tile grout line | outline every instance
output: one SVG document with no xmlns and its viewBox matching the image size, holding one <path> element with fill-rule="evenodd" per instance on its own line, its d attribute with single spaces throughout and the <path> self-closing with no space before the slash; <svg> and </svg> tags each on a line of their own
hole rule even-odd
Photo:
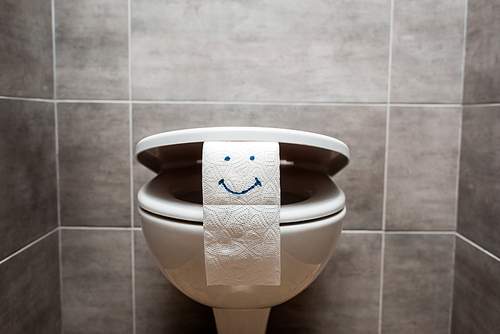
<svg viewBox="0 0 500 334">
<path fill-rule="evenodd" d="M 406 234 L 413 235 L 411 234 L 426 235 L 455 235 L 455 231 L 438 230 L 434 231 L 424 230 L 413 230 L 403 231 L 405 230 L 397 231 L 367 230 L 342 230 L 342 233 L 353 234 L 390 234 L 394 235 L 401 234 Z M 59 229 L 64 230 L 97 230 L 120 231 L 142 231 L 141 227 L 134 227 L 115 226 L 117 227 L 109 226 L 83 226 L 85 225 L 71 226 L 67 225 L 58 227 Z"/>
<path fill-rule="evenodd" d="M 386 159 L 384 170 L 384 180 L 383 203 L 382 222 L 381 241 L 380 264 L 380 273 L 379 296 L 379 303 L 378 326 L 378 334 L 382 334 L 382 322 L 383 300 L 383 286 L 384 282 L 385 256 L 385 237 L 387 232 L 385 231 L 386 209 L 386 199 L 387 177 L 387 147 L 388 147 L 386 138 Z M 386 130 L 386 135 L 388 138 L 388 133 Z"/>
<path fill-rule="evenodd" d="M 56 178 L 57 206 L 57 214 L 58 226 L 57 230 L 58 236 L 58 258 L 59 272 L 60 312 L 61 334 L 64 330 L 63 323 L 63 277 L 62 254 L 61 210 L 60 178 L 59 148 L 59 138 L 58 115 L 57 90 L 57 63 L 56 40 L 55 8 L 55 0 L 51 0 L 51 13 L 52 35 L 53 77 L 53 94 L 54 110 L 55 132 Z"/>
<path fill-rule="evenodd" d="M 359 234 L 383 234 L 381 233 L 397 235 L 398 234 L 404 234 L 435 235 L 453 235 L 457 232 L 454 231 L 438 230 L 429 231 L 431 230 L 407 230 L 409 231 L 401 230 L 388 231 L 376 230 L 342 230 L 342 233 Z M 137 231 L 142 231 L 141 227 L 137 227 L 135 226 L 131 227 L 117 226 L 116 227 L 110 226 L 83 226 L 85 225 L 71 226 L 67 225 L 65 226 L 60 226 L 60 230 L 99 230 L 122 231 L 126 231 L 130 230 Z"/>
<path fill-rule="evenodd" d="M 343 229 L 341 232 L 341 233 L 354 234 L 381 234 L 384 232 L 381 230 L 347 230 Z"/>
<path fill-rule="evenodd" d="M 339 106 L 354 107 L 358 106 L 363 107 L 380 107 L 387 106 L 388 103 L 384 102 L 379 103 L 369 102 L 365 103 L 359 102 L 316 102 L 312 101 L 308 102 L 301 102 L 285 101 L 281 102 L 273 101 L 211 101 L 181 101 L 159 100 L 135 100 L 131 99 L 132 104 L 163 104 L 184 105 L 188 105 L 192 104 L 197 105 L 257 105 L 296 106 Z M 455 104 L 425 103 L 395 103 L 390 106 L 405 107 L 432 107 L 453 108 L 460 107 L 461 103 Z M 58 103 L 108 103 L 125 104 L 130 102 L 129 100 L 113 100 L 69 99 L 59 99 Z"/>
<path fill-rule="evenodd" d="M 52 99 L 30 98 L 18 97 L 0 96 L 0 99 L 24 101 L 41 102 L 73 103 L 106 104 L 135 104 L 161 104 L 184 105 L 251 105 L 274 106 L 304 106 L 357 107 L 383 107 L 389 105 L 392 107 L 409 107 L 407 108 L 418 107 L 455 108 L 464 106 L 467 107 L 496 107 L 500 106 L 499 102 L 464 104 L 417 103 L 357 103 L 335 102 L 271 102 L 230 101 L 179 101 L 157 100 L 144 101 L 142 100 L 102 100 L 68 99 Z"/>
<path fill-rule="evenodd" d="M 311 106 L 366 107 L 381 107 L 389 105 L 392 107 L 426 107 L 455 108 L 464 106 L 471 107 L 492 107 L 500 106 L 500 102 L 466 104 L 432 103 L 388 103 L 384 102 L 380 103 L 369 102 L 365 103 L 361 102 L 293 102 L 281 102 L 267 101 L 263 102 L 253 101 L 180 101 L 158 100 L 103 100 L 81 99 L 48 99 L 4 96 L 0 96 L 0 99 L 40 102 L 73 103 L 90 103 L 113 104 L 168 104 L 187 105 L 191 104 L 200 105 L 261 105 L 265 106 L 269 105 L 284 106 Z"/>
<path fill-rule="evenodd" d="M 82 99 L 57 99 L 56 101 L 59 103 L 67 103 L 71 104 L 76 103 L 100 104 L 130 104 L 131 101 L 127 99 L 128 100 L 102 100 Z"/>
<path fill-rule="evenodd" d="M 59 152 L 59 138 L 58 131 L 59 133 L 58 120 L 58 106 L 56 102 L 54 104 L 54 114 L 55 128 L 54 126 L 55 133 L 54 137 L 55 141 L 55 158 L 56 180 L 57 203 L 57 220 L 58 226 L 61 226 L 61 210 L 60 187 L 60 175 Z"/>
<path fill-rule="evenodd" d="M 452 311 L 453 309 L 454 291 L 455 267 L 456 249 L 456 241 L 457 237 L 455 231 L 453 240 L 452 259 L 452 265 L 451 263 L 452 269 L 451 283 L 450 292 L 451 293 L 450 300 L 449 314 L 448 321 L 448 334 L 451 334 L 452 322 Z"/>
<path fill-rule="evenodd" d="M 460 106 L 465 107 L 476 107 L 474 108 L 483 107 L 500 107 L 500 103 L 494 102 L 496 103 L 492 103 L 474 104 L 463 104 Z"/>
<path fill-rule="evenodd" d="M 130 208 L 131 220 L 130 224 L 131 256 L 131 271 L 132 315 L 132 333 L 136 334 L 136 309 L 135 286 L 135 241 L 134 218 L 134 205 L 135 207 L 134 190 L 133 161 L 134 157 L 133 136 L 133 107 L 132 103 L 133 99 L 132 94 L 132 54 L 131 31 L 131 0 L 127 0 L 127 12 L 128 16 L 127 20 L 128 30 L 128 57 L 129 99 L 129 147 L 130 157 L 129 161 L 130 175 Z"/>
<path fill-rule="evenodd" d="M 466 51 L 467 31 L 468 9 L 468 0 L 464 0 L 464 18 L 463 39 L 462 58 L 461 79 L 461 96 L 460 100 L 463 107 L 464 100 L 465 78 L 465 71 Z"/>
<path fill-rule="evenodd" d="M 406 108 L 419 107 L 440 108 L 454 108 L 461 107 L 461 103 L 453 104 L 449 104 L 429 103 L 388 103 L 389 106 L 394 107 L 401 107 Z"/>
<path fill-rule="evenodd" d="M 38 102 L 42 102 L 51 103 L 55 102 L 55 99 L 48 99 L 38 98 L 20 97 L 2 96 L 0 96 L 0 99 L 9 100 L 25 101 Z"/>
<path fill-rule="evenodd" d="M 474 242 L 470 240 L 461 234 L 457 232 L 456 231 L 456 236 L 468 243 L 472 246 L 481 251 L 492 258 L 500 262 L 500 257 L 499 257 L 492 253 L 487 250 Z"/>
<path fill-rule="evenodd" d="M 400 234 L 413 235 L 417 234 L 420 235 L 454 235 L 456 231 L 438 230 L 395 230 L 391 231 L 375 230 L 342 230 L 342 233 L 361 234 L 385 234 L 396 235 Z"/>
<path fill-rule="evenodd" d="M 59 261 L 59 270 L 60 290 L 60 302 L 61 322 L 61 332 L 63 332 L 63 303 L 63 280 L 62 251 L 62 231 L 61 227 L 58 227 L 58 241 Z"/>
<path fill-rule="evenodd" d="M 60 177 L 59 154 L 59 147 L 58 124 L 58 113 L 57 102 L 54 103 L 55 125 L 55 130 L 56 152 L 56 178 L 57 200 L 57 209 L 58 231 L 58 247 L 59 255 L 58 253 L 59 261 L 59 273 L 60 295 L 61 324 L 61 332 L 63 329 L 62 319 L 63 301 L 63 292 L 62 253 L 62 248 L 61 215 L 61 207 L 60 184 Z"/>
<path fill-rule="evenodd" d="M 141 104 L 204 104 L 227 105 L 279 105 L 300 106 L 304 105 L 309 106 L 309 105 L 324 106 L 338 105 L 339 106 L 385 106 L 387 102 L 327 102 L 305 101 L 212 101 L 214 100 L 206 101 L 194 101 L 186 100 L 182 101 L 178 100 L 134 100 L 133 103 Z"/>
<path fill-rule="evenodd" d="M 55 39 L 56 34 L 55 13 L 55 0 L 51 0 L 51 13 L 52 35 L 52 52 L 53 60 L 52 64 L 53 68 L 53 87 L 54 91 L 53 100 L 51 101 L 56 102 L 57 100 L 57 68 L 56 47 L 56 37 Z"/>
<path fill-rule="evenodd" d="M 0 260 L 0 265 L 1 265 L 11 259 L 25 250 L 36 244 L 54 233 L 59 230 L 59 227 L 56 227 L 42 235 L 16 251 L 13 253 Z"/>
<path fill-rule="evenodd" d="M 133 231 L 137 230 L 141 230 L 140 227 L 131 227 L 115 226 L 117 227 L 109 226 L 85 226 L 81 225 L 79 226 L 61 226 L 60 229 L 65 230 L 97 230 L 118 231 L 126 231 L 133 230 Z"/>
<path fill-rule="evenodd" d="M 453 241 L 452 264 L 451 291 L 448 324 L 448 334 L 451 334 L 452 328 L 452 320 L 454 295 L 455 277 L 456 247 L 458 223 L 458 216 L 459 194 L 460 171 L 461 151 L 462 134 L 463 118 L 464 106 L 465 72 L 466 51 L 468 10 L 468 0 L 464 0 L 463 29 L 463 38 L 462 42 L 463 44 L 462 53 L 461 84 L 461 91 L 460 102 L 461 100 L 460 114 L 458 130 L 458 147 L 456 177 L 455 200 L 455 236 Z"/>
<path fill-rule="evenodd" d="M 383 233 L 387 235 L 399 235 L 403 234 L 410 235 L 454 235 L 456 231 L 449 231 L 441 230 L 431 231 L 428 230 L 424 231 L 384 231 Z"/>
<path fill-rule="evenodd" d="M 185 105 L 193 104 L 196 105 L 239 105 L 288 106 L 306 106 L 357 107 L 383 107 L 389 105 L 393 107 L 426 107 L 455 108 L 465 106 L 483 107 L 500 106 L 497 102 L 478 104 L 470 104 L 428 103 L 388 103 L 384 102 L 380 103 L 346 102 L 286 102 L 282 102 L 266 101 L 262 102 L 256 101 L 180 101 L 158 100 L 103 100 L 81 99 L 52 99 L 30 98 L 20 97 L 0 96 L 0 99 L 15 100 L 20 100 L 38 102 L 74 103 L 126 104 L 162 104 Z"/>
<path fill-rule="evenodd" d="M 390 116 L 391 100 L 392 53 L 393 43 L 394 8 L 395 2 L 391 0 L 390 9 L 389 38 L 388 61 L 387 93 L 386 120 L 386 134 L 385 143 L 384 166 L 383 196 L 382 221 L 381 247 L 380 260 L 380 274 L 379 297 L 378 331 L 378 334 L 382 333 L 383 298 L 384 275 L 385 263 L 385 247 L 386 225 L 387 190 L 388 169 L 389 143 Z"/>
<path fill-rule="evenodd" d="M 463 118 L 463 108 L 460 109 L 460 114 L 458 128 L 458 134 L 457 138 L 458 142 L 457 161 L 456 159 L 457 166 L 456 170 L 457 176 L 456 174 L 455 196 L 455 210 L 454 214 L 455 222 L 454 221 L 455 229 L 454 227 L 455 232 L 457 231 L 458 227 L 458 217 L 459 195 L 460 173 L 460 171 L 461 151 L 462 134 Z"/>
<path fill-rule="evenodd" d="M 455 237 L 453 242 L 452 265 L 451 291 L 450 305 L 449 309 L 449 313 L 448 334 L 451 334 L 452 328 L 453 301 L 454 299 L 455 274 L 456 244 L 458 221 L 459 192 L 460 172 L 461 150 L 462 129 L 463 121 L 463 106 L 460 110 L 460 114 L 458 132 L 458 143 L 457 166 L 456 172 L 457 174 L 456 178 L 455 199 Z"/>
</svg>

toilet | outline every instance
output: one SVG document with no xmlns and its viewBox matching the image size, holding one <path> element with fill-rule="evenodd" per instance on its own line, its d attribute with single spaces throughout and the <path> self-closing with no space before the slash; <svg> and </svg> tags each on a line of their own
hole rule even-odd
<svg viewBox="0 0 500 334">
<path fill-rule="evenodd" d="M 158 175 L 141 188 L 137 198 L 142 230 L 154 260 L 167 279 L 178 289 L 193 300 L 213 308 L 218 334 L 265 334 L 270 308 L 295 297 L 317 278 L 330 258 L 341 231 L 346 211 L 344 193 L 331 178 L 349 164 L 349 149 L 343 142 L 327 136 L 301 131 L 274 128 L 252 127 L 218 127 L 180 130 L 152 135 L 140 141 L 137 145 L 135 158 L 143 165 Z M 278 142 L 280 151 L 281 195 L 280 227 L 281 241 L 281 284 L 277 286 L 251 285 L 223 285 L 207 286 L 205 272 L 203 229 L 202 182 L 202 148 L 205 141 L 265 141 Z"/>
</svg>

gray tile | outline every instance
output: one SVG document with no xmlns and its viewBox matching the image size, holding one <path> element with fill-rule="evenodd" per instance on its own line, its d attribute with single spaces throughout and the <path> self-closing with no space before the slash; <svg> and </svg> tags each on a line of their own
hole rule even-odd
<svg viewBox="0 0 500 334">
<path fill-rule="evenodd" d="M 468 0 L 468 10 L 466 44 L 466 53 L 464 73 L 464 103 L 473 103 L 500 102 L 500 59 L 498 55 L 500 48 L 500 6 L 497 1 L 485 0 Z"/>
<path fill-rule="evenodd" d="M 67 334 L 76 333 L 82 334 L 87 333 L 97 334 L 102 333 L 115 333 L 119 334 L 132 333 L 132 280 L 131 245 L 131 232 L 120 230 L 68 230 L 62 229 L 62 264 L 63 290 L 62 313 L 63 333 Z"/>
<path fill-rule="evenodd" d="M 55 232 L 0 265 L 0 333 L 19 334 L 31 333 L 35 334 L 54 333 L 61 333 L 61 317 L 59 268 L 58 233 Z"/>
<path fill-rule="evenodd" d="M 0 6 L 0 95 L 7 96 L 53 98 L 53 62 L 52 39 L 51 6 L 51 0 L 28 0 L 24 1 L 8 0 L 1 0 Z"/>
<path fill-rule="evenodd" d="M 134 237 L 135 265 L 135 291 L 136 313 L 136 326 L 137 334 L 190 333 L 211 333 L 216 334 L 215 320 L 211 308 L 198 303 L 184 295 L 167 280 L 155 263 L 141 231 L 135 231 Z"/>
<path fill-rule="evenodd" d="M 392 107 L 390 114 L 389 141 L 387 184 L 386 229 L 391 230 L 455 230 L 455 218 L 459 130 L 460 122 L 460 108 L 420 107 Z"/>
<path fill-rule="evenodd" d="M 133 119 L 134 143 L 151 134 L 177 129 L 213 126 L 263 126 L 303 130 L 328 135 L 343 141 L 350 147 L 352 161 L 348 168 L 334 178 L 346 193 L 348 210 L 345 225 L 347 229 L 381 229 L 385 141 L 386 107 L 354 106 L 251 105 L 205 104 L 134 104 Z M 151 179 L 153 174 L 135 162 L 134 169 L 134 187 L 136 192 L 146 182 Z"/>
<path fill-rule="evenodd" d="M 361 101 L 382 102 L 386 100 L 390 12 L 390 0 L 316 1 L 314 7 L 299 0 L 261 1 L 243 3 L 224 0 L 205 2 L 199 0 L 186 3 L 170 2 L 159 0 L 133 0 L 132 5 L 132 71 L 134 99 L 166 100 L 269 101 Z"/>
<path fill-rule="evenodd" d="M 498 333 L 500 330 L 500 319 L 498 316 L 498 310 L 500 310 L 500 262 L 459 238 L 457 236 L 456 243 L 454 290 L 451 333 L 456 334 L 481 333 Z"/>
<path fill-rule="evenodd" d="M 453 264 L 452 263 L 454 236 L 450 234 L 446 235 L 422 234 L 387 234 L 385 240 L 385 248 L 382 325 L 382 333 L 412 333 L 441 334 L 448 333 L 449 325 L 449 315 L 451 311 L 452 279 Z"/>
<path fill-rule="evenodd" d="M 129 99 L 128 87 L 129 83 L 128 72 L 128 27 L 127 0 L 89 0 L 85 1 L 75 0 L 55 0 L 55 8 L 57 55 L 56 54 L 57 92 L 58 98 L 103 99 Z"/>
<path fill-rule="evenodd" d="M 0 214 L 1 218 L 0 229 L 0 259 L 14 252 L 57 226 L 57 207 L 56 162 L 54 107 L 54 103 L 7 100 L 0 100 Z"/>
<path fill-rule="evenodd" d="M 318 334 L 322 333 L 329 334 L 355 333 L 366 334 L 378 332 L 381 238 L 381 234 L 343 233 L 333 253 L 332 257 L 322 273 L 308 288 L 296 297 L 287 302 L 272 309 L 268 326 L 268 333 L 303 333 Z"/>
<path fill-rule="evenodd" d="M 476 243 L 500 257 L 500 231 L 498 225 L 500 214 L 500 152 L 498 148 L 500 141 L 500 106 L 480 106 L 478 107 L 464 107 L 463 114 L 462 137 L 459 190 L 458 213 L 457 231 Z"/>
<path fill-rule="evenodd" d="M 58 103 L 59 156 L 60 182 L 61 225 L 130 226 L 130 162 L 129 127 L 129 107 L 125 104 L 109 104 L 85 103 L 79 104 L 67 103 Z"/>
<path fill-rule="evenodd" d="M 391 102 L 426 102 L 461 103 L 461 93 L 464 28 L 463 29 L 465 0 L 442 0 L 438 3 L 434 0 L 415 1 L 409 0 L 395 0 L 394 5 L 393 46 L 391 77 Z"/>
</svg>

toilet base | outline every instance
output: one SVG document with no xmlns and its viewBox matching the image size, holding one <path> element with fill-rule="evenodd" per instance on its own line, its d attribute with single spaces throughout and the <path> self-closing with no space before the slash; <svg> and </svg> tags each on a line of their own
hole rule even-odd
<svg viewBox="0 0 500 334">
<path fill-rule="evenodd" d="M 265 334 L 267 325 L 267 323 L 271 308 L 257 309 L 221 309 L 213 308 L 218 334 Z"/>
</svg>

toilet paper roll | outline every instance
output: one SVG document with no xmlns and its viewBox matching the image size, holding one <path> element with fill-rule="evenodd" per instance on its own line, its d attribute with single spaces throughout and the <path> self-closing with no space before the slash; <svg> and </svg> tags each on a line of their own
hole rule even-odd
<svg viewBox="0 0 500 334">
<path fill-rule="evenodd" d="M 279 146 L 278 142 L 205 142 L 203 147 L 202 172 L 205 258 L 207 285 L 279 285 L 281 276 L 280 267 L 280 233 L 279 224 L 280 202 Z"/>
</svg>

